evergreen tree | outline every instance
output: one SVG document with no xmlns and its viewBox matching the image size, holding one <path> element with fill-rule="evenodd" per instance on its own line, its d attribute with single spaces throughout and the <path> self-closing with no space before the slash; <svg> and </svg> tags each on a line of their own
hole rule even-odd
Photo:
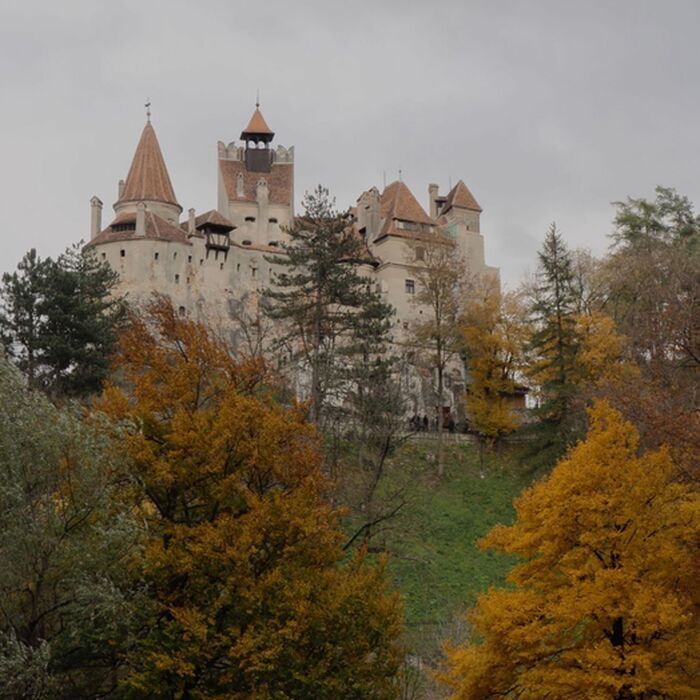
<svg viewBox="0 0 700 700">
<path fill-rule="evenodd" d="M 8 355 L 26 375 L 30 386 L 42 388 L 52 395 L 82 397 L 98 391 L 107 372 L 109 359 L 116 343 L 116 327 L 123 314 L 123 302 L 110 296 L 118 277 L 106 262 L 98 261 L 92 250 L 82 250 L 79 244 L 67 250 L 56 260 L 41 260 L 32 249 L 20 262 L 17 272 L 4 275 L 0 296 L 0 327 Z"/>
<path fill-rule="evenodd" d="M 289 346 L 293 354 L 300 356 L 311 373 L 309 417 L 312 422 L 319 423 L 326 418 L 325 411 L 329 404 L 342 402 L 344 391 L 353 375 L 349 369 L 372 348 L 371 354 L 376 356 L 378 348 L 385 342 L 390 325 L 391 307 L 383 302 L 366 277 L 361 274 L 360 267 L 370 263 L 370 255 L 363 241 L 356 236 L 347 217 L 337 211 L 327 189 L 319 186 L 313 193 L 307 193 L 303 201 L 305 212 L 288 231 L 289 242 L 282 244 L 286 255 L 268 259 L 284 268 L 275 275 L 274 287 L 266 290 L 266 311 L 271 318 L 286 323 L 278 339 Z"/>
<path fill-rule="evenodd" d="M 579 434 L 578 415 L 573 406 L 579 370 L 577 360 L 580 339 L 576 325 L 576 314 L 578 306 L 573 280 L 572 257 L 555 225 L 553 223 L 546 235 L 542 249 L 539 253 L 539 268 L 537 274 L 537 282 L 533 291 L 530 311 L 535 328 L 530 341 L 530 350 L 533 360 L 529 371 L 530 377 L 540 390 L 540 404 L 537 410 L 536 440 L 533 449 L 542 464 L 552 465 Z"/>
<path fill-rule="evenodd" d="M 4 273 L 0 290 L 0 331 L 6 353 L 26 376 L 30 385 L 35 387 L 38 372 L 43 356 L 41 343 L 44 321 L 42 306 L 45 299 L 45 282 L 50 260 L 40 260 L 35 249 L 31 249 L 19 262 L 16 273 Z"/>
</svg>

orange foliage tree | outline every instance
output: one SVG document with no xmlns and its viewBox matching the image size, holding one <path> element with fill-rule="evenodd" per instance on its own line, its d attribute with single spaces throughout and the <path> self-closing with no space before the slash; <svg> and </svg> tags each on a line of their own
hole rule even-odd
<svg viewBox="0 0 700 700">
<path fill-rule="evenodd" d="M 480 544 L 523 558 L 509 575 L 510 589 L 491 590 L 480 598 L 471 618 L 475 637 L 468 644 L 448 649 L 448 665 L 442 677 L 454 690 L 453 698 L 606 698 L 623 699 L 700 697 L 700 583 L 690 562 L 697 559 L 700 539 L 700 495 L 692 486 L 677 480 L 677 472 L 666 450 L 639 453 L 637 430 L 603 400 L 590 411 L 591 427 L 586 439 L 560 461 L 548 478 L 527 490 L 517 502 L 517 520 L 513 526 L 497 526 Z"/>
<path fill-rule="evenodd" d="M 388 593 L 383 568 L 368 565 L 361 554 L 343 565 L 337 512 L 322 500 L 324 487 L 316 434 L 297 408 L 280 406 L 266 387 L 264 368 L 260 361 L 237 358 L 203 326 L 177 317 L 168 301 L 152 302 L 144 319 L 133 318 L 121 340 L 116 362 L 116 381 L 106 389 L 99 408 L 132 427 L 124 432 L 122 447 L 133 463 L 133 491 L 150 533 L 139 571 L 156 599 L 156 612 L 146 617 L 139 652 L 128 659 L 128 683 L 138 697 L 161 698 L 393 698 L 394 680 L 401 655 L 399 644 L 401 610 L 396 596 Z"/>
</svg>

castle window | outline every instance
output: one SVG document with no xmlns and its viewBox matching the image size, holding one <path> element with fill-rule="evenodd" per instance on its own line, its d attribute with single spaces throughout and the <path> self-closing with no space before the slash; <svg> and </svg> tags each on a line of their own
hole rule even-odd
<svg viewBox="0 0 700 700">
<path fill-rule="evenodd" d="M 179 306 L 178 311 L 180 317 L 182 317 L 186 316 L 186 308 L 183 306 Z"/>
<path fill-rule="evenodd" d="M 192 263 L 192 255 L 189 255 L 188 258 L 188 263 Z"/>
<path fill-rule="evenodd" d="M 173 259 L 176 259 L 177 257 L 177 252 L 174 252 L 173 255 Z"/>
<path fill-rule="evenodd" d="M 175 274 L 175 283 L 178 284 L 179 284 L 180 278 L 179 274 Z"/>
<path fill-rule="evenodd" d="M 255 222 L 256 220 L 257 219 L 253 216 L 248 216 L 244 218 L 245 222 Z"/>
<path fill-rule="evenodd" d="M 106 259 L 106 253 L 102 252 L 104 253 L 101 253 L 101 257 L 103 261 L 104 260 Z"/>
<path fill-rule="evenodd" d="M 247 246 L 251 245 L 252 242 L 250 240 L 246 239 L 247 240 L 243 240 L 242 243 L 243 245 Z"/>
<path fill-rule="evenodd" d="M 126 253 L 125 249 L 121 249 L 120 252 L 120 257 L 125 257 Z"/>
<path fill-rule="evenodd" d="M 200 266 L 203 264 L 204 260 L 202 259 L 201 258 L 199 262 Z"/>
<path fill-rule="evenodd" d="M 159 252 L 155 252 L 154 255 L 154 260 L 156 260 L 156 262 L 159 258 Z"/>
<path fill-rule="evenodd" d="M 269 223 L 276 224 L 278 223 L 278 219 L 274 217 L 270 217 L 272 218 L 269 218 Z"/>
<path fill-rule="evenodd" d="M 425 259 L 425 249 L 422 247 L 416 247 L 415 250 L 415 260 L 418 261 L 424 261 Z"/>
<path fill-rule="evenodd" d="M 257 274 L 257 268 L 253 267 L 251 267 L 251 276 L 254 280 L 256 278 Z"/>
<path fill-rule="evenodd" d="M 221 262 L 220 265 L 220 270 L 223 270 L 224 266 L 223 262 Z"/>
<path fill-rule="evenodd" d="M 418 230 L 418 225 L 414 222 L 407 221 L 403 220 L 396 219 L 396 225 L 398 229 L 405 230 L 414 231 Z"/>
<path fill-rule="evenodd" d="M 406 279 L 405 282 L 405 292 L 408 294 L 414 294 L 415 292 L 415 281 L 412 279 Z"/>
<path fill-rule="evenodd" d="M 240 272 L 240 264 L 239 262 L 236 266 L 236 271 L 239 272 Z"/>
</svg>

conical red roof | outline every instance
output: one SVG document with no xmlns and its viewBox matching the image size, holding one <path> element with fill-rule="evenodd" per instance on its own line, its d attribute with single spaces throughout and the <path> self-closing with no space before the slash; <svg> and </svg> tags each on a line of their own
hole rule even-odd
<svg viewBox="0 0 700 700">
<path fill-rule="evenodd" d="M 445 203 L 441 209 L 441 213 L 446 213 L 451 207 L 469 209 L 480 213 L 482 209 L 468 188 L 462 180 L 459 180 L 447 196 Z"/>
<path fill-rule="evenodd" d="M 258 106 L 256 108 L 247 126 L 243 131 L 240 138 L 244 139 L 248 136 L 256 135 L 273 137 L 274 133 L 267 124 Z"/>
<path fill-rule="evenodd" d="M 168 203 L 179 206 L 172 185 L 153 126 L 149 120 L 144 128 L 125 182 L 124 188 L 119 201 L 156 201 Z"/>
</svg>

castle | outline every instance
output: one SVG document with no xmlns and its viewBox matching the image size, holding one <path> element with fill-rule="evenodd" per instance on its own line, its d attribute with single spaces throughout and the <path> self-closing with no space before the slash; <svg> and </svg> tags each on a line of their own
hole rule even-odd
<svg viewBox="0 0 700 700">
<path fill-rule="evenodd" d="M 272 146 L 274 135 L 258 106 L 240 136 L 241 143 L 218 143 L 217 172 L 217 208 L 197 215 L 192 208 L 184 219 L 149 114 L 125 181 L 120 179 L 113 220 L 102 228 L 102 201 L 95 195 L 90 201 L 90 247 L 120 275 L 117 291 L 133 302 L 143 301 L 155 291 L 168 295 L 180 314 L 226 328 L 232 326 L 232 303 L 273 284 L 273 256 L 284 254 L 281 244 L 288 238 L 284 229 L 294 223 L 294 147 Z M 422 246 L 434 239 L 453 240 L 471 273 L 498 276 L 498 270 L 485 264 L 483 238 L 480 232 L 481 207 L 461 179 L 446 195 L 440 195 L 438 185 L 428 185 L 428 212 L 421 205 L 405 183 L 399 180 L 387 185 L 381 193 L 375 186 L 363 192 L 350 212 L 355 232 L 364 239 L 373 260 L 363 272 L 376 280 L 377 289 L 396 310 L 395 322 L 399 332 L 422 312 L 412 300 L 416 292 L 415 267 L 422 259 Z"/>
</svg>

